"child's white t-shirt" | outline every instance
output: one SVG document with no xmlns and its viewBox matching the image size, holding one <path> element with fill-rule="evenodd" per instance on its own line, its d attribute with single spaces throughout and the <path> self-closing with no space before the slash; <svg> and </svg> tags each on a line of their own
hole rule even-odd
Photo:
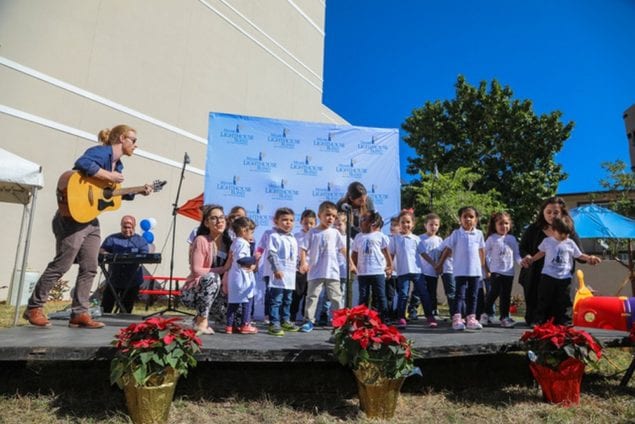
<svg viewBox="0 0 635 424">
<path fill-rule="evenodd" d="M 254 296 L 255 280 L 253 272 L 247 270 L 238 264 L 239 259 L 250 256 L 250 247 L 249 242 L 242 238 L 237 237 L 232 244 L 230 249 L 232 254 L 232 263 L 228 273 L 228 303 L 244 303 Z"/>
<path fill-rule="evenodd" d="M 538 247 L 539 251 L 545 252 L 545 258 L 542 273 L 557 279 L 562 279 L 571 278 L 571 273 L 573 266 L 573 259 L 580 257 L 582 253 L 574 241 L 568 238 L 562 241 L 557 240 L 553 237 L 547 237 L 542 241 Z"/>
<path fill-rule="evenodd" d="M 319 227 L 314 227 L 306 235 L 303 241 L 301 248 L 307 252 L 309 268 L 307 279 L 309 281 L 318 279 L 339 280 L 340 276 L 338 257 L 338 252 L 345 247 L 344 239 L 339 231 L 333 228 L 329 228 L 323 229 Z"/>
<path fill-rule="evenodd" d="M 379 231 L 375 231 L 370 233 L 358 233 L 353 242 L 352 251 L 357 253 L 357 275 L 381 275 L 385 274 L 385 270 L 387 265 L 383 250 L 389 248 L 389 240 L 387 236 Z"/>
<path fill-rule="evenodd" d="M 421 274 L 421 260 L 417 250 L 420 241 L 419 237 L 411 233 L 407 235 L 399 234 L 394 235 L 389 248 L 391 255 L 393 255 L 395 259 L 393 264 L 398 276 L 409 274 Z"/>
<path fill-rule="evenodd" d="M 439 248 L 441 245 L 443 240 L 438 235 L 430 236 L 426 234 L 420 235 L 420 243 L 418 249 L 418 254 L 425 253 L 436 263 L 438 261 L 440 254 Z M 438 274 L 433 265 L 426 260 L 422 256 L 421 260 L 422 268 L 422 273 L 427 276 L 437 277 Z"/>
<path fill-rule="evenodd" d="M 453 269 L 455 277 L 457 276 L 472 277 L 470 276 L 482 277 L 483 273 L 479 250 L 485 248 L 485 243 L 482 231 L 477 229 L 472 229 L 471 231 L 467 231 L 461 227 L 461 228 L 454 230 L 446 242 L 447 247 L 452 250 L 453 262 Z"/>
<path fill-rule="evenodd" d="M 295 289 L 296 274 L 296 269 L 298 258 L 298 247 L 297 242 L 292 234 L 276 231 L 270 234 L 267 250 L 267 257 L 265 259 L 269 264 L 270 269 L 272 270 L 270 280 L 270 287 L 286 289 L 291 290 Z M 274 254 L 281 269 L 278 269 L 283 272 L 283 279 L 279 280 L 274 277 L 273 266 L 270 262 L 269 256 Z"/>
<path fill-rule="evenodd" d="M 518 243 L 515 237 L 510 234 L 502 235 L 495 233 L 489 236 L 485 243 L 486 258 L 490 272 L 508 276 L 514 276 L 514 263 L 520 264 L 521 260 Z"/>
</svg>

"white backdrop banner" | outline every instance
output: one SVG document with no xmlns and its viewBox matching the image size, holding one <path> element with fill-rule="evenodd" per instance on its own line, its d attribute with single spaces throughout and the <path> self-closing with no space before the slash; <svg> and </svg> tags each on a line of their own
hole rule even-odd
<svg viewBox="0 0 635 424">
<path fill-rule="evenodd" d="M 400 204 L 399 137 L 398 129 L 373 128 L 273 119 L 210 112 L 204 198 L 206 203 L 220 203 L 227 212 L 235 205 L 243 206 L 257 225 L 256 241 L 263 230 L 272 227 L 274 211 L 280 207 L 291 207 L 296 215 L 296 232 L 299 227 L 299 216 L 306 208 L 316 210 L 324 199 L 336 202 L 344 195 L 349 184 L 355 180 L 363 183 L 385 221 L 399 212 Z"/>
</svg>

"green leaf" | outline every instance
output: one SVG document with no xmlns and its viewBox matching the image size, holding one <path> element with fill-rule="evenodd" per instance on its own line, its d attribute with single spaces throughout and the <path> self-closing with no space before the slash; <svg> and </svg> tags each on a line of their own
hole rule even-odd
<svg viewBox="0 0 635 424">
<path fill-rule="evenodd" d="M 146 367 L 145 366 L 141 366 L 137 368 L 133 371 L 133 376 L 137 385 L 144 385 L 147 377 L 148 376 Z"/>
</svg>

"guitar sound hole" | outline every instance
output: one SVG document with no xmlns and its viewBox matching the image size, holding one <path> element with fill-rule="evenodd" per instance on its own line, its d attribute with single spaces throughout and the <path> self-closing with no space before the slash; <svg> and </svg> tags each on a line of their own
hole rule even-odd
<svg viewBox="0 0 635 424">
<path fill-rule="evenodd" d="M 106 199 L 110 199 L 112 196 L 113 190 L 110 188 L 105 188 L 103 191 L 103 197 Z"/>
</svg>

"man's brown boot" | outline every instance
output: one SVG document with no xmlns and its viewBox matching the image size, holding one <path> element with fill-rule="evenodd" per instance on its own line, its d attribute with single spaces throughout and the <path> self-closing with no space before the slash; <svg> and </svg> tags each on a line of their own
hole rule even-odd
<svg viewBox="0 0 635 424">
<path fill-rule="evenodd" d="M 43 308 L 39 307 L 37 308 L 33 308 L 29 309 L 27 308 L 23 314 L 23 318 L 29 322 L 32 325 L 40 327 L 50 327 L 51 325 L 49 321 L 43 311 Z"/>
<path fill-rule="evenodd" d="M 104 327 L 105 325 L 104 323 L 93 320 L 90 314 L 86 312 L 78 314 L 72 315 L 69 322 L 69 327 L 74 328 L 79 328 L 96 329 Z"/>
</svg>

